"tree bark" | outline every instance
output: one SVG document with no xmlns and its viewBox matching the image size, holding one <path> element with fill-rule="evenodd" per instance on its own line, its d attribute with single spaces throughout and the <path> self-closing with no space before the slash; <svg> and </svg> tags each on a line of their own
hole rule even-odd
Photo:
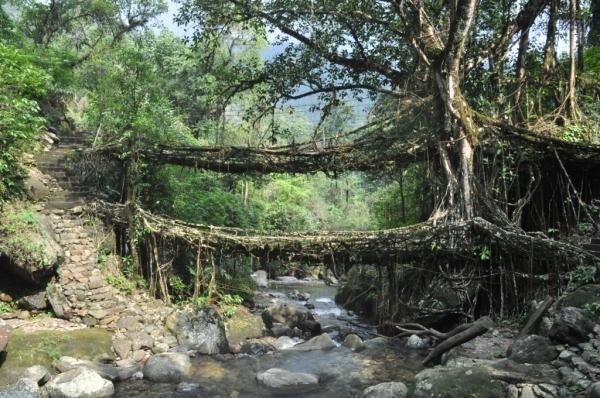
<svg viewBox="0 0 600 398">
<path fill-rule="evenodd" d="M 570 118 L 574 120 L 578 119 L 578 113 L 576 99 L 576 49 L 577 35 L 576 31 L 577 25 L 577 9 L 576 0 L 570 0 L 569 25 L 570 25 L 569 36 L 569 52 L 570 68 L 568 88 L 566 103 L 567 108 Z"/>
<path fill-rule="evenodd" d="M 524 112 L 521 102 L 522 91 L 525 84 L 526 70 L 526 62 L 527 50 L 529 46 L 529 27 L 520 33 L 521 34 L 516 65 L 516 87 L 513 102 L 513 119 L 516 124 L 522 124 L 527 120 L 526 104 Z"/>
<path fill-rule="evenodd" d="M 588 46 L 591 47 L 600 46 L 600 0 L 591 0 L 590 7 L 590 28 L 588 36 Z"/>
<path fill-rule="evenodd" d="M 549 16 L 547 28 L 546 42 L 544 48 L 544 61 L 543 68 L 545 79 L 547 79 L 554 73 L 556 65 L 556 55 L 555 48 L 557 24 L 557 16 L 559 0 L 552 0 L 549 9 Z"/>
</svg>

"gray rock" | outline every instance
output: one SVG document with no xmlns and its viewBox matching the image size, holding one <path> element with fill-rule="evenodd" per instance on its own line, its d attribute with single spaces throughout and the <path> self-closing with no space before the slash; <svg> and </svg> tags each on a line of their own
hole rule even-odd
<svg viewBox="0 0 600 398">
<path fill-rule="evenodd" d="M 131 340 L 132 344 L 132 350 L 148 349 L 152 349 L 154 345 L 154 338 L 148 334 L 144 332 L 127 332 L 127 337 Z"/>
<path fill-rule="evenodd" d="M 345 338 L 343 342 L 343 345 L 348 348 L 349 348 L 354 351 L 359 351 L 363 349 L 364 349 L 365 345 L 361 338 L 358 335 L 354 334 L 350 334 L 345 337 Z"/>
<path fill-rule="evenodd" d="M 310 311 L 303 307 L 299 307 L 289 306 L 285 304 L 275 305 L 267 308 L 262 314 L 263 320 L 267 328 L 271 329 L 274 323 L 284 324 L 291 328 L 298 327 L 305 321 L 309 320 L 314 321 L 314 317 Z"/>
<path fill-rule="evenodd" d="M 142 329 L 143 327 L 142 325 L 136 317 L 132 316 L 126 316 L 119 319 L 116 324 L 117 328 L 124 329 L 128 331 L 138 331 Z"/>
<path fill-rule="evenodd" d="M 4 351 L 8 342 L 10 335 L 12 331 L 12 327 L 8 325 L 0 325 L 0 353 Z"/>
<path fill-rule="evenodd" d="M 19 308 L 30 311 L 41 311 L 45 310 L 48 306 L 47 298 L 45 291 L 43 291 L 32 295 L 25 296 L 18 300 L 17 304 Z"/>
<path fill-rule="evenodd" d="M 470 361 L 464 361 L 464 367 L 457 363 L 455 368 L 448 366 L 425 369 L 417 374 L 415 389 L 412 398 L 429 398 L 433 397 L 454 398 L 474 397 L 499 398 L 506 398 L 505 383 L 514 384 L 526 382 L 533 384 L 557 384 L 559 380 L 558 372 L 551 366 L 546 364 L 529 365 L 519 364 L 509 359 L 497 360 L 479 360 L 466 358 Z"/>
<path fill-rule="evenodd" d="M 280 350 L 285 350 L 294 347 L 297 343 L 296 341 L 291 338 L 287 336 L 282 336 L 278 338 L 272 343 L 272 344 L 275 349 Z"/>
<path fill-rule="evenodd" d="M 275 347 L 265 342 L 260 340 L 248 340 L 241 345 L 240 352 L 250 355 L 256 356 L 260 356 L 265 354 L 268 352 L 273 351 L 274 348 Z"/>
<path fill-rule="evenodd" d="M 25 256 L 21 250 L 8 248 L 3 254 L 9 260 L 5 262 L 5 271 L 9 271 L 18 276 L 25 281 L 38 286 L 42 286 L 45 282 L 47 277 L 53 274 L 56 268 L 62 261 L 64 257 L 64 253 L 62 248 L 53 238 L 54 233 L 52 228 L 50 219 L 42 214 L 36 213 L 36 224 L 20 234 L 30 247 L 39 247 L 41 250 L 29 251 Z"/>
<path fill-rule="evenodd" d="M 587 392 L 587 398 L 600 398 L 600 382 L 596 382 L 591 385 L 590 386 Z"/>
<path fill-rule="evenodd" d="M 382 383 L 366 388 L 363 392 L 362 398 L 405 398 L 408 393 L 408 389 L 404 383 L 398 382 L 385 382 L 387 383 Z"/>
<path fill-rule="evenodd" d="M 155 355 L 149 358 L 144 367 L 143 372 L 144 378 L 157 382 L 167 382 L 176 383 L 189 376 L 191 369 L 191 363 L 189 358 L 186 354 L 173 352 L 168 352 Z"/>
<path fill-rule="evenodd" d="M 422 349 L 426 347 L 427 345 L 424 340 L 420 337 L 416 335 L 412 334 L 407 340 L 406 345 L 408 348 L 415 349 Z"/>
<path fill-rule="evenodd" d="M 48 370 L 43 366 L 39 365 L 35 365 L 24 370 L 23 375 L 22 373 L 22 378 L 34 381 L 38 385 L 43 385 L 47 383 L 50 379 L 50 374 Z"/>
<path fill-rule="evenodd" d="M 557 357 L 558 352 L 550 342 L 548 338 L 536 335 L 529 335 L 524 338 L 517 340 L 512 344 L 511 349 L 510 359 L 520 363 L 529 363 L 533 364 L 544 363 L 549 363 Z"/>
<path fill-rule="evenodd" d="M 289 336 L 289 335 L 291 331 L 290 327 L 286 325 L 278 323 L 276 323 L 272 325 L 271 329 L 271 333 L 276 337 L 285 336 Z"/>
<path fill-rule="evenodd" d="M 229 352 L 229 346 L 223 321 L 216 308 L 210 306 L 200 310 L 195 314 L 190 311 L 183 311 L 178 313 L 175 328 L 175 334 L 179 343 L 184 349 L 196 351 L 203 354 L 212 354 L 225 353 Z"/>
<path fill-rule="evenodd" d="M 278 393 L 297 394 L 305 393 L 313 390 L 318 387 L 319 382 L 319 378 L 317 375 L 306 373 L 292 372 L 282 369 L 276 368 L 272 368 L 264 372 L 257 374 L 257 380 L 264 385 L 278 392 Z"/>
<path fill-rule="evenodd" d="M 266 271 L 262 270 L 257 270 L 259 271 L 254 272 L 251 276 L 254 281 L 259 288 L 266 288 L 268 285 L 268 276 Z"/>
<path fill-rule="evenodd" d="M 134 373 L 140 370 L 139 365 L 132 363 L 122 366 L 113 366 L 108 364 L 96 363 L 90 361 L 77 359 L 72 357 L 64 356 L 59 359 L 59 360 L 56 366 L 59 371 L 65 372 L 81 368 L 87 368 L 97 373 L 104 378 L 113 381 L 122 381 L 127 380 L 132 377 Z"/>
<path fill-rule="evenodd" d="M 70 319 L 72 316 L 72 312 L 70 304 L 63 291 L 60 285 L 55 283 L 53 283 L 48 285 L 46 291 L 48 300 L 53 310 L 57 317 L 66 319 Z"/>
<path fill-rule="evenodd" d="M 112 343 L 113 350 L 120 358 L 125 359 L 130 357 L 133 349 L 132 350 L 133 342 L 128 338 L 115 338 Z"/>
<path fill-rule="evenodd" d="M 14 385 L 4 388 L 0 388 L 0 398 L 42 398 L 39 390 L 38 385 L 35 381 L 25 378 L 18 380 Z"/>
<path fill-rule="evenodd" d="M 554 341 L 561 343 L 565 343 L 573 346 L 589 340 L 588 334 L 592 333 L 594 327 L 594 323 L 586 312 L 580 309 L 573 307 L 563 307 L 560 311 L 552 327 L 549 332 L 549 337 Z"/>
<path fill-rule="evenodd" d="M 53 378 L 46 386 L 46 390 L 51 398 L 95 398 L 112 396 L 114 393 L 114 388 L 113 383 L 103 378 L 97 373 L 92 370 L 85 367 L 81 367 L 60 374 Z"/>
<path fill-rule="evenodd" d="M 314 337 L 307 341 L 290 348 L 287 350 L 294 351 L 303 351 L 324 350 L 328 350 L 336 347 L 337 345 L 335 343 L 327 333 L 320 334 L 321 335 Z"/>
<path fill-rule="evenodd" d="M 536 398 L 536 396 L 533 391 L 532 387 L 528 385 L 524 385 L 522 389 L 520 398 Z"/>
</svg>

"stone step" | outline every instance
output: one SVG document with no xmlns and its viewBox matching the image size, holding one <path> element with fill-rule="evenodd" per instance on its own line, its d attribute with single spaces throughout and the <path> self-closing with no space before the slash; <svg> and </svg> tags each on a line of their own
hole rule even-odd
<svg viewBox="0 0 600 398">
<path fill-rule="evenodd" d="M 582 247 L 587 250 L 591 252 L 598 253 L 600 253 L 600 244 L 586 244 Z"/>
<path fill-rule="evenodd" d="M 58 209 L 64 209 L 62 210 L 70 209 L 77 206 L 80 206 L 85 203 L 83 199 L 76 200 L 72 199 L 70 200 L 53 200 L 46 202 L 45 207 L 44 207 L 46 211 Z"/>
<path fill-rule="evenodd" d="M 591 240 L 591 244 L 600 244 L 600 238 L 592 238 Z"/>
</svg>

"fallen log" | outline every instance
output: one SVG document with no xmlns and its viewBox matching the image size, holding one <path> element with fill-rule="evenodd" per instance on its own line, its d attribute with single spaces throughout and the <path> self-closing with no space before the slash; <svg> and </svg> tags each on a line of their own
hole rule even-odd
<svg viewBox="0 0 600 398">
<path fill-rule="evenodd" d="M 554 302 L 554 298 L 548 295 L 545 299 L 529 318 L 526 323 L 517 335 L 514 340 L 516 341 L 523 338 L 528 335 L 533 333 L 537 328 L 544 315 L 552 305 Z M 507 358 L 511 354 L 512 350 L 512 343 L 508 348 L 506 354 Z"/>
<path fill-rule="evenodd" d="M 467 329 L 459 327 L 462 330 L 458 333 L 452 334 L 451 330 L 451 336 L 440 342 L 429 354 L 423 361 L 422 364 L 426 366 L 431 363 L 438 364 L 441 362 L 441 356 L 451 349 L 485 333 L 494 326 L 493 322 L 489 317 L 485 316 L 472 323 Z"/>
</svg>

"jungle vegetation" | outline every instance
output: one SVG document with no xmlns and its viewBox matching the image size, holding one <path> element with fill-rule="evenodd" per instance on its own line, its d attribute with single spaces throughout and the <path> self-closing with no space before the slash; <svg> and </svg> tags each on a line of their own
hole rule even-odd
<svg viewBox="0 0 600 398">
<path fill-rule="evenodd" d="M 600 216 L 600 88 L 600 2 L 596 0 L 451 1 L 419 0 L 351 1 L 307 0 L 180 0 L 175 20 L 186 32 L 183 38 L 156 23 L 168 6 L 161 0 L 18 0 L 0 2 L 0 201 L 18 198 L 23 177 L 21 159 L 45 129 L 64 135 L 85 131 L 91 148 L 108 148 L 121 164 L 95 180 L 105 200 L 125 204 L 132 202 L 150 212 L 190 223 L 278 232 L 387 229 L 427 222 L 434 227 L 476 225 L 479 230 L 471 235 L 444 236 L 425 253 L 422 247 L 400 251 L 394 260 L 382 257 L 365 277 L 380 281 L 374 298 L 382 319 L 399 317 L 418 300 L 425 284 L 444 290 L 444 273 L 469 284 L 458 293 L 461 311 L 502 315 L 521 310 L 523 303 L 540 290 L 562 290 L 561 276 L 597 260 L 585 253 L 575 257 L 577 236 L 597 233 Z M 285 149 L 289 156 L 375 140 L 384 144 L 363 150 L 363 158 L 390 157 L 395 167 L 328 173 L 328 163 L 312 174 L 290 161 L 280 173 L 228 173 L 145 159 L 143 152 L 159 158 L 162 148 L 236 148 Z M 144 276 L 145 249 L 161 247 L 161 255 L 179 258 L 160 293 L 162 297 L 200 295 L 199 278 L 191 269 L 196 259 L 194 248 L 170 238 L 157 245 L 130 230 L 122 233 L 121 254 L 134 257 L 136 271 Z M 223 279 L 236 277 L 240 266 L 248 272 L 258 263 L 221 257 Z M 555 283 L 535 283 L 522 274 L 556 275 Z M 393 153 L 399 141 L 411 160 L 398 160 Z M 486 266 L 496 269 L 487 280 L 481 273 Z M 526 245 L 553 255 L 541 257 Z M 421 271 L 403 265 L 418 263 Z M 433 300 L 422 304 L 431 310 Z"/>
</svg>

